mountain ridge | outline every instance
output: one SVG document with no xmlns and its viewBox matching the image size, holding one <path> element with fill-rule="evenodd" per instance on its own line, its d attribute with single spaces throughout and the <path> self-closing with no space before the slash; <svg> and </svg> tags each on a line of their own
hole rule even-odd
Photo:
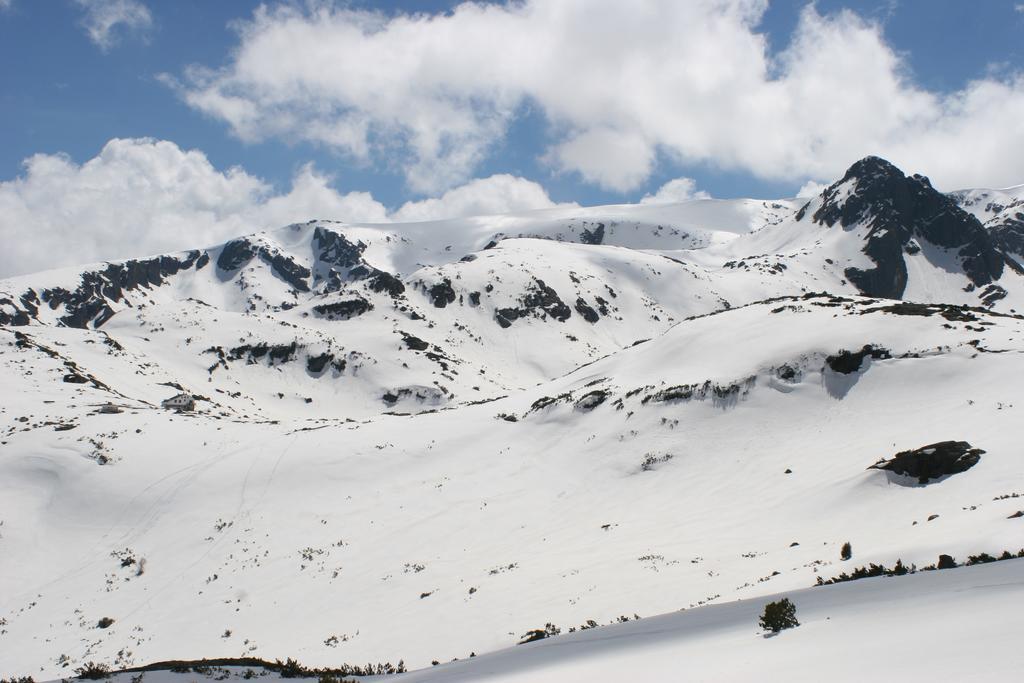
<svg viewBox="0 0 1024 683">
<path fill-rule="evenodd" d="M 0 280 L 0 363 L 5 381 L 0 397 L 0 650 L 12 672 L 57 677 L 90 660 L 117 666 L 209 656 L 294 658 L 314 667 L 345 661 L 405 661 L 413 668 L 507 647 L 545 624 L 599 623 L 795 591 L 867 565 L 930 564 L 942 553 L 959 558 L 1019 548 L 1022 424 L 1016 382 L 1024 349 L 1024 284 L 1010 266 L 992 281 L 1006 296 L 990 297 L 969 273 L 997 243 L 961 255 L 981 220 L 929 194 L 916 215 L 914 193 L 932 193 L 921 180 L 890 175 L 909 202 L 899 211 L 849 177 L 808 201 L 705 201 L 659 207 L 617 207 L 394 226 L 363 226 L 314 221 L 243 237 L 207 249 Z M 945 444 L 961 445 L 971 457 L 925 482 L 874 466 Z M 902 299 L 864 295 L 846 272 L 905 268 Z M 986 231 L 1010 215 L 988 190 L 956 200 L 987 216 Z M 930 241 L 944 232 L 920 216 L 948 219 L 961 243 L 948 249 Z M 160 402 L 179 392 L 193 397 L 194 411 L 166 411 Z M 865 253 L 884 228 L 900 249 Z M 840 558 L 843 543 L 853 543 L 853 560 Z M 892 227 L 905 214 L 918 222 Z"/>
</svg>

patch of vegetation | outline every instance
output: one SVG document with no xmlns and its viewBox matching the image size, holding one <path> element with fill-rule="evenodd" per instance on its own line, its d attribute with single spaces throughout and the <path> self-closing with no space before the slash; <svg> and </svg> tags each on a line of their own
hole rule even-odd
<svg viewBox="0 0 1024 683">
<path fill-rule="evenodd" d="M 99 680 L 108 678 L 111 673 L 109 666 L 105 664 L 90 661 L 74 670 L 78 678 L 89 680 Z"/>
<path fill-rule="evenodd" d="M 884 566 L 872 563 L 865 567 L 860 567 L 856 568 L 850 573 L 844 572 L 837 576 L 827 580 L 818 577 L 816 585 L 827 585 L 866 578 L 881 576 L 901 576 L 910 573 L 916 572 L 916 566 L 912 565 L 908 569 L 899 558 L 891 569 Z"/>
<path fill-rule="evenodd" d="M 796 617 L 796 607 L 788 598 L 784 598 L 779 601 L 771 602 L 766 605 L 764 611 L 761 616 L 759 622 L 760 627 L 765 630 L 773 633 L 777 633 L 783 630 L 796 627 L 800 625 Z"/>
</svg>

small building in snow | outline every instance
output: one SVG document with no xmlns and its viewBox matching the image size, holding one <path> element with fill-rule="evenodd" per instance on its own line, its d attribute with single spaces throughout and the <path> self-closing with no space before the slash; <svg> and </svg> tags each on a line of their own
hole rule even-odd
<svg viewBox="0 0 1024 683">
<path fill-rule="evenodd" d="M 195 402 L 193 396 L 187 393 L 180 393 L 180 394 L 162 401 L 161 406 L 166 409 L 182 411 L 192 411 L 195 407 Z"/>
</svg>

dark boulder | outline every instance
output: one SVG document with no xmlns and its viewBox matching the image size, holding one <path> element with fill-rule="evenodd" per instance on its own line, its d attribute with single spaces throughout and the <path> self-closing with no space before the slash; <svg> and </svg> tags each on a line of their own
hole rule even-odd
<svg viewBox="0 0 1024 683">
<path fill-rule="evenodd" d="M 429 348 L 429 343 L 415 336 L 405 332 L 400 332 L 403 338 L 403 341 L 408 349 L 419 351 L 424 351 Z"/>
<path fill-rule="evenodd" d="M 886 359 L 891 358 L 891 354 L 887 349 L 870 345 L 865 345 L 860 351 L 852 352 L 845 350 L 840 351 L 838 354 L 827 357 L 825 362 L 827 366 L 835 372 L 843 374 L 848 374 L 859 371 L 864 359 L 868 357 L 875 359 Z"/>
<path fill-rule="evenodd" d="M 886 470 L 902 475 L 917 478 L 919 484 L 927 484 L 930 480 L 942 478 L 953 474 L 965 472 L 979 462 L 981 454 L 985 453 L 983 449 L 972 448 L 967 441 L 945 441 L 927 445 L 917 449 L 899 452 L 889 460 L 883 459 L 868 468 Z"/>
<path fill-rule="evenodd" d="M 450 279 L 446 278 L 439 283 L 433 285 L 427 291 L 430 298 L 435 307 L 439 308 L 443 308 L 452 303 L 456 300 L 456 295 L 452 287 Z"/>
</svg>

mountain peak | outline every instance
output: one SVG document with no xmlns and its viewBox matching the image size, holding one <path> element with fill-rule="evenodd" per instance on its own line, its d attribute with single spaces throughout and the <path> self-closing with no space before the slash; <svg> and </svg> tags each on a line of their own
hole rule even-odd
<svg viewBox="0 0 1024 683">
<path fill-rule="evenodd" d="M 907 176 L 891 162 L 876 156 L 867 156 L 851 165 L 842 178 L 824 190 L 817 200 L 810 201 L 797 213 L 796 220 L 802 220 L 816 201 L 820 203 L 812 216 L 813 222 L 832 228 L 838 223 L 847 231 L 862 230 L 864 242 L 862 250 L 877 266 L 869 269 L 847 268 L 844 274 L 864 295 L 898 299 L 902 298 L 908 279 L 906 259 L 918 256 L 925 244 L 953 251 L 972 287 L 985 287 L 983 295 L 986 304 L 1006 294 L 1000 287 L 990 287 L 1002 274 L 1005 257 L 995 248 L 987 231 L 975 217 L 965 211 L 950 197 L 934 189 L 927 177 L 920 175 Z"/>
<path fill-rule="evenodd" d="M 899 168 L 884 158 L 873 155 L 869 155 L 855 162 L 848 168 L 839 184 L 855 179 L 861 182 L 873 182 L 889 180 L 903 180 L 907 177 Z"/>
</svg>

